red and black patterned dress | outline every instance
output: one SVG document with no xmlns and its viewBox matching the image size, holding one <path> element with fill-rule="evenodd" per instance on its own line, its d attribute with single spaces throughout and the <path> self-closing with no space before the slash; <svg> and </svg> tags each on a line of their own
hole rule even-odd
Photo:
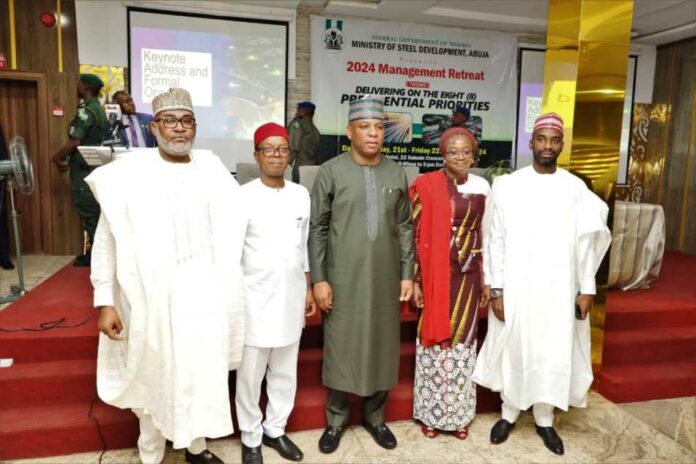
<svg viewBox="0 0 696 464">
<path fill-rule="evenodd" d="M 491 191 L 486 179 L 470 174 L 456 183 L 445 175 L 450 206 L 449 281 L 449 307 L 450 339 L 427 347 L 421 344 L 423 319 L 427 312 L 434 310 L 427 298 L 419 322 L 414 390 L 414 417 L 428 426 L 441 430 L 452 431 L 463 429 L 474 419 L 476 406 L 475 385 L 471 380 L 476 360 L 476 337 L 479 301 L 482 287 L 482 225 L 487 197 Z M 419 253 L 425 252 L 418 245 L 422 228 L 429 226 L 421 221 L 427 216 L 421 214 L 429 205 L 425 204 L 415 190 L 412 196 L 415 239 Z M 422 256 L 417 254 L 417 264 Z"/>
</svg>

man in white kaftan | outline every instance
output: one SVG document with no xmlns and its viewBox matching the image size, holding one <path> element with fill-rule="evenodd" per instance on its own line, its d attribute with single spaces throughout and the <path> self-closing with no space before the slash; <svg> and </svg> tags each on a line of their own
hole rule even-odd
<svg viewBox="0 0 696 464">
<path fill-rule="evenodd" d="M 506 440 L 520 412 L 532 406 L 538 433 L 552 453 L 563 454 L 563 442 L 552 427 L 554 406 L 567 411 L 569 406 L 584 407 L 592 380 L 589 313 L 595 292 L 595 274 L 610 243 L 610 234 L 606 224 L 608 207 L 578 178 L 555 165 L 563 146 L 563 123 L 560 116 L 551 113 L 538 117 L 530 144 L 534 156 L 533 165 L 508 175 L 496 178 L 487 220 L 490 231 L 486 238 L 484 260 L 487 278 L 491 286 L 491 310 L 488 317 L 488 334 L 480 352 L 474 374 L 474 382 L 502 394 L 502 418 L 491 430 L 491 442 L 496 445 Z"/>
<path fill-rule="evenodd" d="M 242 363 L 237 373 L 236 394 L 235 403 L 242 444 L 242 463 L 247 464 L 258 464 L 262 462 L 261 443 L 277 450 L 283 458 L 295 461 L 303 460 L 303 452 L 285 435 L 285 427 L 295 402 L 298 352 L 305 316 L 315 313 L 313 295 L 308 286 L 307 240 L 309 231 L 310 199 L 307 190 L 302 186 L 284 180 L 284 173 L 289 161 L 289 140 L 287 130 L 278 124 L 268 123 L 259 127 L 254 134 L 255 157 L 260 169 L 260 177 L 244 185 L 241 189 L 245 200 L 247 224 L 242 263 L 245 279 L 246 319 L 246 331 Z M 259 404 L 261 386 L 265 375 L 268 401 L 265 422 Z"/>
<path fill-rule="evenodd" d="M 86 180 L 102 207 L 93 250 L 92 281 L 94 288 L 94 303 L 100 312 L 98 325 L 101 332 L 97 365 L 97 385 L 100 398 L 106 403 L 121 408 L 131 408 L 140 419 L 139 454 L 143 463 L 160 463 L 164 457 L 166 440 L 172 440 L 174 448 L 187 448 L 186 461 L 192 463 L 223 462 L 206 449 L 205 437 L 217 438 L 233 433 L 229 401 L 228 372 L 239 365 L 242 353 L 244 326 L 244 303 L 241 264 L 244 224 L 239 218 L 240 189 L 219 158 L 207 151 L 191 150 L 196 128 L 190 96 L 184 89 L 172 89 L 152 100 L 155 118 L 151 126 L 160 147 L 124 155 L 121 159 L 97 169 Z"/>
</svg>

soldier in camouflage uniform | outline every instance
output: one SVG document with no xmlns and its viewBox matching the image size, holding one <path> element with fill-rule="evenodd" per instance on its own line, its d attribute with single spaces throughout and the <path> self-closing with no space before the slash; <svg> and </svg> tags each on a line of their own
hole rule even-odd
<svg viewBox="0 0 696 464">
<path fill-rule="evenodd" d="M 69 134 L 69 141 L 51 158 L 60 171 L 64 171 L 69 169 L 74 202 L 79 216 L 84 222 L 84 227 L 91 245 L 93 241 L 100 213 L 100 207 L 83 179 L 95 169 L 87 164 L 78 150 L 77 146 L 100 146 L 106 133 L 107 121 L 105 114 L 97 97 L 104 83 L 98 76 L 91 74 L 81 74 L 78 83 L 78 95 L 82 100 L 70 125 Z M 91 254 L 87 254 L 78 256 L 74 264 L 78 266 L 90 266 Z"/>
<path fill-rule="evenodd" d="M 317 165 L 320 164 L 320 134 L 313 122 L 313 117 L 315 110 L 315 105 L 308 101 L 304 101 L 297 104 L 297 109 L 295 117 L 291 122 L 288 128 L 290 140 L 290 162 L 293 167 L 292 178 L 293 182 L 299 183 L 299 166 Z"/>
</svg>

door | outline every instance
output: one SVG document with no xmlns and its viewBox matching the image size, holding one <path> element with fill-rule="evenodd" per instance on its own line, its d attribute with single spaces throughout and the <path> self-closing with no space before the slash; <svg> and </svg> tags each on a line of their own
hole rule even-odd
<svg viewBox="0 0 696 464">
<path fill-rule="evenodd" d="M 8 147 L 13 136 L 18 135 L 24 138 L 27 147 L 27 151 L 34 168 L 35 180 L 34 192 L 29 196 L 23 194 L 16 190 L 14 195 L 16 208 L 20 213 L 19 222 L 22 253 L 45 253 L 45 241 L 41 225 L 42 212 L 41 191 L 39 179 L 48 173 L 41 172 L 41 166 L 37 161 L 44 145 L 40 139 L 39 122 L 39 95 L 38 82 L 33 80 L 22 80 L 0 79 L 0 120 Z M 10 235 L 12 255 L 16 254 L 11 222 L 10 223 Z M 8 191 L 4 193 L 8 197 L 7 208 L 10 209 Z M 2 212 L 8 215 L 8 219 L 10 212 Z"/>
</svg>

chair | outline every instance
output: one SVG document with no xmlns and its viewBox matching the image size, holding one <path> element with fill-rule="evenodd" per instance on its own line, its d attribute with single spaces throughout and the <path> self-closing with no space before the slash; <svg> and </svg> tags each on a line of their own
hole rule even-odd
<svg viewBox="0 0 696 464">
<path fill-rule="evenodd" d="M 303 186 L 311 193 L 316 177 L 318 172 L 319 166 L 309 165 L 311 166 L 299 166 L 299 183 Z"/>
<path fill-rule="evenodd" d="M 260 177 L 260 171 L 259 167 L 257 163 L 243 162 L 238 162 L 236 165 L 236 178 L 239 184 L 242 185 L 247 183 L 255 179 Z M 285 171 L 284 176 L 285 180 L 292 180 L 292 170 L 290 166 L 288 166 Z"/>
</svg>

